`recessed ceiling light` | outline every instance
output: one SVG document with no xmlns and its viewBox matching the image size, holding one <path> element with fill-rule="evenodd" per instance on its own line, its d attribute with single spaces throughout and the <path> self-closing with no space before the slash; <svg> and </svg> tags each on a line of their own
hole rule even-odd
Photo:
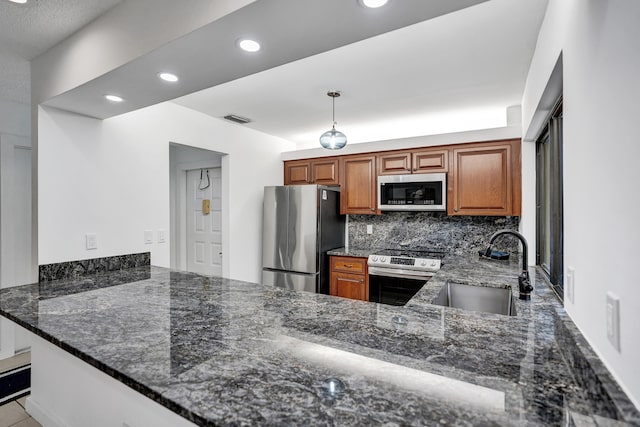
<svg viewBox="0 0 640 427">
<path fill-rule="evenodd" d="M 116 95 L 106 94 L 108 95 L 104 95 L 105 98 L 110 101 L 115 102 L 123 102 L 124 100 L 123 98 Z"/>
<path fill-rule="evenodd" d="M 370 8 L 377 8 L 385 5 L 388 1 L 389 0 L 361 0 L 363 5 Z"/>
<path fill-rule="evenodd" d="M 255 52 L 259 51 L 261 47 L 259 43 L 253 40 L 247 39 L 242 39 L 244 40 L 240 40 L 238 44 L 241 49 L 247 52 Z"/>
<path fill-rule="evenodd" d="M 8 0 L 14 3 L 24 4 L 27 3 L 27 0 Z"/>
<path fill-rule="evenodd" d="M 158 77 L 163 80 L 169 82 L 176 82 L 180 79 L 175 75 L 171 73 L 163 72 L 158 74 Z"/>
</svg>

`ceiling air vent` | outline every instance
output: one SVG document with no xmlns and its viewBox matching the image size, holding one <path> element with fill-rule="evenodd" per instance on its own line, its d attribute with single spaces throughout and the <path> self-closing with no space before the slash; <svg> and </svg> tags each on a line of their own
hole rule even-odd
<svg viewBox="0 0 640 427">
<path fill-rule="evenodd" d="M 224 116 L 224 119 L 237 123 L 242 124 L 246 124 L 251 122 L 251 119 L 237 115 L 233 114 L 229 114 L 229 115 Z"/>
</svg>

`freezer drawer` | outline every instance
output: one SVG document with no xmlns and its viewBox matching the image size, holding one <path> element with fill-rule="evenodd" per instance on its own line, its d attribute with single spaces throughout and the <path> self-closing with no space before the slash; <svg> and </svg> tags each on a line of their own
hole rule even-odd
<svg viewBox="0 0 640 427">
<path fill-rule="evenodd" d="M 303 274 L 290 272 L 267 270 L 263 270 L 262 279 L 263 284 L 289 289 L 303 291 L 313 292 L 313 293 L 317 292 L 317 286 L 319 275 L 318 273 L 312 274 Z"/>
</svg>

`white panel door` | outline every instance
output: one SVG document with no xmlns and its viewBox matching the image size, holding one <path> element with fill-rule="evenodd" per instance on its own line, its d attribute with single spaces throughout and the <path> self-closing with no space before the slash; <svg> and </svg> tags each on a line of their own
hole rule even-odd
<svg viewBox="0 0 640 427">
<path fill-rule="evenodd" d="M 202 170 L 187 170 L 186 236 L 187 242 L 187 270 L 192 272 L 209 275 L 222 275 L 222 243 L 221 210 L 221 168 L 211 168 Z M 208 215 L 203 214 L 203 200 L 210 200 L 210 211 Z"/>
</svg>

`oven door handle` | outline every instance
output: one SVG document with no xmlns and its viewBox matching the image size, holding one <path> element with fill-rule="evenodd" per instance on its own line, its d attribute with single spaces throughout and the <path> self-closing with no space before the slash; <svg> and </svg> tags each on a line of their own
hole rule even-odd
<svg viewBox="0 0 640 427">
<path fill-rule="evenodd" d="M 369 267 L 368 270 L 369 275 L 388 277 L 401 278 L 414 279 L 418 280 L 424 278 L 425 281 L 431 278 L 433 274 L 424 271 L 406 270 L 398 269 L 394 269 L 375 267 Z"/>
</svg>

